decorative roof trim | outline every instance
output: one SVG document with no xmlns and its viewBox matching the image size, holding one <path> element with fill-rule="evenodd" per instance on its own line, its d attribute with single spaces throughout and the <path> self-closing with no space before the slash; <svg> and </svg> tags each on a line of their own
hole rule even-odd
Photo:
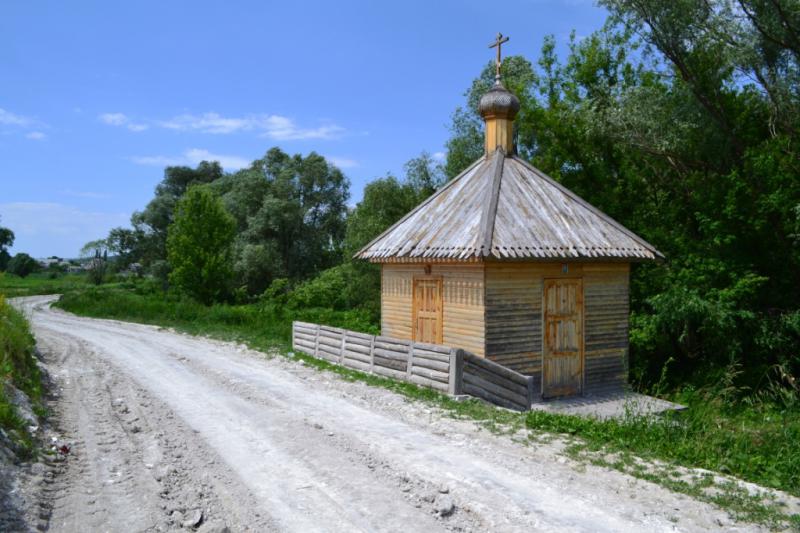
<svg viewBox="0 0 800 533">
<path fill-rule="evenodd" d="M 492 255 L 492 244 L 497 208 L 499 200 L 499 193 L 501 185 L 505 158 L 505 153 L 503 148 L 498 146 L 492 156 L 496 158 L 491 188 L 487 192 L 487 198 L 481 221 L 479 227 L 483 228 L 482 245 L 478 255 L 485 256 Z"/>
</svg>

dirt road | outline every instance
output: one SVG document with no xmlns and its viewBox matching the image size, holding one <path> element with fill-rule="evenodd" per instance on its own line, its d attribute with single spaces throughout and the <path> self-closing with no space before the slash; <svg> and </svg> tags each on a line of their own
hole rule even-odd
<svg viewBox="0 0 800 533">
<path fill-rule="evenodd" d="M 736 524 L 722 511 L 614 471 L 576 464 L 560 455 L 557 444 L 522 445 L 510 438 L 491 435 L 471 422 L 452 420 L 428 406 L 361 383 L 351 383 L 283 357 L 270 357 L 235 345 L 180 334 L 150 326 L 82 318 L 48 308 L 54 297 L 31 297 L 16 301 L 29 317 L 59 395 L 52 408 L 62 439 L 71 443 L 70 453 L 47 489 L 52 502 L 51 531 L 114 531 L 173 530 L 198 524 L 206 530 L 257 531 L 622 531 L 661 531 L 754 530 L 752 526 Z"/>
</svg>

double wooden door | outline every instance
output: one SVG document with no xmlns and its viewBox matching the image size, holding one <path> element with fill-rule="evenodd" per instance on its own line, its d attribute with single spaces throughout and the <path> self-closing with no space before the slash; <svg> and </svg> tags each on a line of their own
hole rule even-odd
<svg viewBox="0 0 800 533">
<path fill-rule="evenodd" d="M 582 391 L 583 379 L 583 288 L 581 279 L 565 278 L 561 279 L 544 279 L 543 328 L 542 394 L 544 398 L 578 394 Z"/>
<path fill-rule="evenodd" d="M 442 278 L 414 278 L 413 283 L 413 305 L 412 317 L 413 341 L 435 344 L 443 343 L 442 304 Z"/>
</svg>

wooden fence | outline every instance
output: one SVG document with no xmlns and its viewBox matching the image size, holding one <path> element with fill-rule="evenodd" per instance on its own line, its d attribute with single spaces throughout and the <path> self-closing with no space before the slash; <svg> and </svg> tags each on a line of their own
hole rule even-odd
<svg viewBox="0 0 800 533">
<path fill-rule="evenodd" d="M 533 378 L 518 373 L 494 362 L 486 360 L 460 349 L 381 336 L 374 336 L 337 328 L 302 322 L 293 322 L 292 349 L 347 367 L 409 382 L 434 389 L 451 395 L 468 394 L 484 399 L 501 406 L 517 410 L 528 410 L 533 400 Z"/>
<path fill-rule="evenodd" d="M 526 376 L 488 359 L 482 358 L 468 352 L 464 358 L 462 392 L 474 396 L 481 398 L 501 406 L 516 410 L 529 410 L 534 399 L 534 377 Z"/>
</svg>

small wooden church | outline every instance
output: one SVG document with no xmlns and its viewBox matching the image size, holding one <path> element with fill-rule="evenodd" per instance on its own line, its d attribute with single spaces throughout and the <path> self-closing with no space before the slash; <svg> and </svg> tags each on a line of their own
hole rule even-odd
<svg viewBox="0 0 800 533">
<path fill-rule="evenodd" d="M 519 101 L 500 81 L 500 45 L 503 41 L 499 35 L 496 84 L 480 99 L 479 110 L 485 122 L 485 155 L 362 249 L 355 256 L 382 265 L 381 315 L 382 335 L 461 348 L 534 378 L 542 398 L 601 392 L 621 388 L 626 380 L 628 349 L 629 281 L 630 263 L 664 258 L 654 247 L 551 178 L 515 155 L 513 121 L 520 107 Z"/>
</svg>

